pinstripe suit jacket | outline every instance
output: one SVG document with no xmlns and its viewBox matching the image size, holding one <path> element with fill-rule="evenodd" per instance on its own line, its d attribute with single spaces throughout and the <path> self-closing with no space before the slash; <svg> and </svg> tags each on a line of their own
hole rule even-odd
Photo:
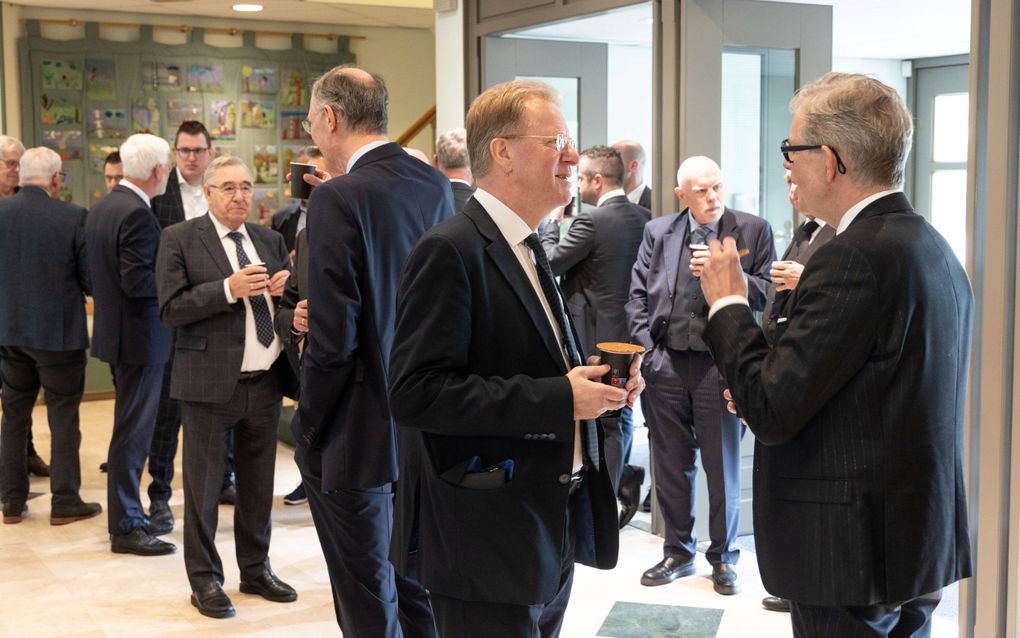
<svg viewBox="0 0 1020 638">
<path fill-rule="evenodd" d="M 901 192 L 873 201 L 850 226 L 814 254 L 787 305 L 788 325 L 771 350 L 747 307 L 727 306 L 713 316 L 706 329 L 707 343 L 757 441 L 754 468 L 754 516 L 756 543 L 763 583 L 768 592 L 810 605 L 847 606 L 907 600 L 936 590 L 971 573 L 962 463 L 963 412 L 971 334 L 973 297 L 965 272 L 945 240 L 914 210 Z"/>
<path fill-rule="evenodd" d="M 165 229 L 162 233 L 157 261 L 157 282 L 160 316 L 164 323 L 177 328 L 170 393 L 172 398 L 185 401 L 219 403 L 228 401 L 232 395 L 240 373 L 244 349 L 245 323 L 245 305 L 240 302 L 230 304 L 225 297 L 223 280 L 234 272 L 215 228 L 208 214 Z M 289 258 L 282 236 L 270 229 L 248 223 L 246 227 L 259 256 L 265 263 L 270 276 L 283 269 L 290 269 Z"/>
</svg>

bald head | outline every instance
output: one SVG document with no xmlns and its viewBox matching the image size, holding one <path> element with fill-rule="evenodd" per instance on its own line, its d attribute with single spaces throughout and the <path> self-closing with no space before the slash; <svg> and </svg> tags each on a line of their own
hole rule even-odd
<svg viewBox="0 0 1020 638">
<path fill-rule="evenodd" d="M 645 150 L 639 142 L 632 140 L 621 140 L 610 146 L 619 152 L 624 166 L 624 179 L 623 188 L 628 194 L 643 182 L 646 163 L 646 157 Z"/>
<path fill-rule="evenodd" d="M 677 172 L 677 186 L 675 193 L 683 205 L 689 209 L 691 214 L 699 224 L 711 223 L 720 218 L 724 210 L 724 194 L 721 171 L 717 163 L 708 157 L 695 156 L 683 161 Z"/>
</svg>

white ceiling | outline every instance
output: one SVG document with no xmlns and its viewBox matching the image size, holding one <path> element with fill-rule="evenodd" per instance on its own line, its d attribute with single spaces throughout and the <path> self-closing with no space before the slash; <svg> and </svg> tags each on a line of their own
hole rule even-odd
<svg viewBox="0 0 1020 638">
<path fill-rule="evenodd" d="M 910 59 L 967 53 L 969 49 L 970 0 L 763 0 L 833 6 L 833 52 L 835 57 L 854 58 Z M 587 18 L 525 30 L 514 34 L 540 38 L 606 42 L 651 46 L 651 4 L 644 4 Z"/>
</svg>

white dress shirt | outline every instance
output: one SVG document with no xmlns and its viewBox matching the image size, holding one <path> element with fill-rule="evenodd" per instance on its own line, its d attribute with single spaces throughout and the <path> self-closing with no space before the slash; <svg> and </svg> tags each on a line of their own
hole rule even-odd
<svg viewBox="0 0 1020 638">
<path fill-rule="evenodd" d="M 377 140 L 364 145 L 356 150 L 350 157 L 346 166 L 346 172 L 350 173 L 357 161 L 365 154 L 373 149 L 388 143 L 388 140 Z"/>
<path fill-rule="evenodd" d="M 639 204 L 640 199 L 646 186 L 643 180 L 638 186 L 628 193 L 625 194 L 631 202 L 635 204 Z"/>
<path fill-rule="evenodd" d="M 613 197 L 625 195 L 624 189 L 620 188 L 618 189 L 611 190 L 601 195 L 598 200 L 596 206 L 602 206 L 605 201 Z"/>
<path fill-rule="evenodd" d="M 135 184 L 125 179 L 120 179 L 119 185 L 124 186 L 138 195 L 144 201 L 147 206 L 151 208 L 151 202 L 150 197 Z"/>
<path fill-rule="evenodd" d="M 205 197 L 203 187 L 201 183 L 196 187 L 190 186 L 175 166 L 175 173 L 180 187 L 181 197 L 185 215 L 185 219 L 188 220 L 198 217 L 204 214 L 208 211 L 208 203 Z"/>
</svg>

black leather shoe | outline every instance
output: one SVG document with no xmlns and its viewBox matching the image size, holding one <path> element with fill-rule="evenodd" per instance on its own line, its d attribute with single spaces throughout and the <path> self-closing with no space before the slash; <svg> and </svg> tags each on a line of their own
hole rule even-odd
<svg viewBox="0 0 1020 638">
<path fill-rule="evenodd" d="M 791 610 L 789 600 L 784 598 L 772 596 L 769 596 L 762 599 L 762 605 L 766 610 L 778 612 L 784 612 L 789 613 Z"/>
<path fill-rule="evenodd" d="M 11 502 L 3 504 L 3 524 L 16 524 L 21 522 L 28 514 L 28 509 L 26 503 L 18 503 Z"/>
<path fill-rule="evenodd" d="M 641 578 L 641 584 L 647 586 L 656 586 L 666 584 L 679 578 L 689 576 L 694 574 L 696 570 L 693 557 L 685 561 L 679 557 L 667 556 L 658 564 L 644 572 Z"/>
<path fill-rule="evenodd" d="M 640 508 L 642 512 L 649 513 L 651 512 L 651 499 L 652 495 L 650 490 L 641 504 Z"/>
<path fill-rule="evenodd" d="M 29 474 L 39 477 L 50 477 L 50 469 L 46 462 L 37 454 L 34 454 L 27 457 L 27 469 Z"/>
<path fill-rule="evenodd" d="M 60 505 L 54 504 L 51 509 L 50 525 L 63 525 L 91 518 L 102 512 L 102 506 L 98 503 L 88 503 L 83 502 L 73 505 Z"/>
<path fill-rule="evenodd" d="M 297 598 L 297 592 L 290 586 L 279 579 L 268 566 L 259 576 L 251 580 L 242 580 L 239 589 L 243 593 L 260 595 L 267 600 L 275 602 L 294 602 Z"/>
<path fill-rule="evenodd" d="M 236 612 L 229 598 L 218 583 L 215 581 L 191 594 L 191 604 L 196 607 L 201 614 L 208 617 L 220 619 L 234 617 Z"/>
<path fill-rule="evenodd" d="M 222 490 L 218 500 L 219 504 L 235 506 L 236 501 L 236 489 L 234 485 L 230 485 Z"/>
<path fill-rule="evenodd" d="M 623 529 L 633 518 L 640 504 L 640 491 L 644 478 L 644 468 L 638 466 L 626 465 L 623 471 L 618 492 L 618 496 L 622 506 L 619 521 L 619 528 Z"/>
<path fill-rule="evenodd" d="M 721 595 L 733 595 L 739 593 L 741 589 L 737 573 L 733 565 L 725 563 L 714 564 L 712 577 L 714 590 Z"/>
<path fill-rule="evenodd" d="M 152 502 L 150 506 L 149 517 L 146 529 L 151 535 L 156 536 L 164 535 L 170 533 L 174 527 L 174 516 L 167 502 L 157 500 Z"/>
<path fill-rule="evenodd" d="M 128 553 L 143 556 L 155 556 L 173 554 L 176 550 L 176 545 L 158 539 L 143 528 L 137 528 L 126 534 L 113 535 L 111 539 L 111 549 L 113 553 Z"/>
<path fill-rule="evenodd" d="M 108 463 L 106 462 L 102 462 L 99 466 L 99 471 L 102 473 L 107 473 L 108 471 Z"/>
</svg>

